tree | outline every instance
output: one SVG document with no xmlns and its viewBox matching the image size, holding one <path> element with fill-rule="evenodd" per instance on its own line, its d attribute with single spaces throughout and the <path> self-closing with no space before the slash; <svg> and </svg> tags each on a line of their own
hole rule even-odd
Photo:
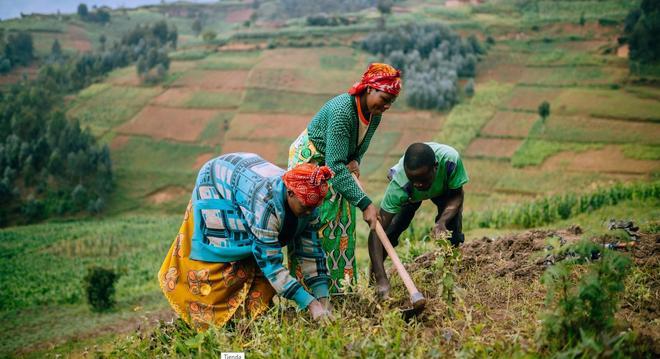
<svg viewBox="0 0 660 359">
<path fill-rule="evenodd" d="M 546 119 L 550 114 L 550 106 L 549 102 L 545 101 L 544 101 L 539 105 L 538 110 L 539 117 L 540 115 L 544 123 Z"/>
<path fill-rule="evenodd" d="M 467 82 L 464 89 L 466 95 L 470 97 L 474 96 L 475 90 L 474 78 L 470 78 Z"/>
<path fill-rule="evenodd" d="M 198 18 L 197 18 L 193 21 L 192 26 L 192 30 L 195 35 L 195 36 L 199 36 L 202 30 L 202 24 L 200 19 Z"/>
<path fill-rule="evenodd" d="M 381 15 L 378 21 L 378 25 L 379 29 L 384 29 L 385 27 L 385 16 L 391 13 L 392 4 L 392 0 L 378 0 L 377 4 L 377 8 L 379 12 Z"/>
<path fill-rule="evenodd" d="M 61 57 L 62 53 L 61 45 L 60 44 L 58 40 L 59 39 L 55 39 L 51 47 L 51 55 L 56 59 Z"/>
<path fill-rule="evenodd" d="M 105 48 L 107 39 L 104 33 L 99 36 L 99 42 L 101 46 L 101 51 L 105 51 Z"/>
<path fill-rule="evenodd" d="M 585 14 L 583 11 L 580 15 L 579 22 L 580 26 L 584 26 L 586 23 Z"/>
<path fill-rule="evenodd" d="M 82 3 L 78 5 L 77 12 L 80 17 L 80 18 L 85 19 L 88 15 L 89 13 L 87 5 L 83 3 Z"/>
<path fill-rule="evenodd" d="M 204 41 L 209 43 L 216 39 L 217 35 L 214 31 L 206 31 L 202 36 Z"/>
<path fill-rule="evenodd" d="M 660 49 L 657 45 L 660 41 L 660 2 L 645 0 L 640 4 L 640 11 L 632 10 L 626 19 L 625 24 L 625 29 L 633 29 L 628 38 L 630 51 L 629 55 L 631 60 L 638 61 L 644 63 L 652 63 L 660 60 Z"/>
</svg>

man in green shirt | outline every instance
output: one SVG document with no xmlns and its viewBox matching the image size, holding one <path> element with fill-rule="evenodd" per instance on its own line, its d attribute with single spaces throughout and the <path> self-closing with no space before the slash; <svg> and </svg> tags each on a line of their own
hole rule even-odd
<svg viewBox="0 0 660 359">
<path fill-rule="evenodd" d="M 432 232 L 434 236 L 442 232 L 451 231 L 451 243 L 456 247 L 465 240 L 462 231 L 462 207 L 464 196 L 463 187 L 468 181 L 468 176 L 458 153 L 455 149 L 449 146 L 432 142 L 416 143 L 409 146 L 404 155 L 395 166 L 391 168 L 388 177 L 390 181 L 380 207 L 380 221 L 392 245 L 396 248 L 400 234 L 407 229 L 423 200 L 430 199 L 439 209 Z M 384 269 L 385 250 L 372 230 L 368 243 L 373 275 L 376 282 L 378 295 L 385 297 L 389 292 L 390 284 Z"/>
</svg>

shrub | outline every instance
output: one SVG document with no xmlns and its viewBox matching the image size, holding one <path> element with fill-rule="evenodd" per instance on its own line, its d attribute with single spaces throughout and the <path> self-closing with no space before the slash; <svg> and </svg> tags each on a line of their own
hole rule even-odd
<svg viewBox="0 0 660 359">
<path fill-rule="evenodd" d="M 625 342 L 631 339 L 626 333 L 620 333 L 616 330 L 614 315 L 618 309 L 618 303 L 624 288 L 624 282 L 631 264 L 630 259 L 616 252 L 604 249 L 591 241 L 584 240 L 561 250 L 560 257 L 564 255 L 565 259 L 547 269 L 541 280 L 547 289 L 546 300 L 546 311 L 542 316 L 542 327 L 539 338 L 542 348 L 551 352 L 558 357 L 593 357 L 610 356 L 615 353 L 621 355 L 629 350 Z"/>
<path fill-rule="evenodd" d="M 85 285 L 85 290 L 88 302 L 94 311 L 103 312 L 111 309 L 115 303 L 114 298 L 115 288 L 115 284 L 119 276 L 114 270 L 100 267 L 93 267 L 89 269 L 87 274 L 84 279 Z"/>
</svg>

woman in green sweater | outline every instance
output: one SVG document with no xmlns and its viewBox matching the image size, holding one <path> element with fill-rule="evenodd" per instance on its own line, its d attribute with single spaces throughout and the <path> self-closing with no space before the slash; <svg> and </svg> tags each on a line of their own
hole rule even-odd
<svg viewBox="0 0 660 359">
<path fill-rule="evenodd" d="M 387 64 L 372 63 L 362 77 L 349 91 L 328 101 L 314 117 L 307 127 L 290 147 L 288 167 L 292 168 L 301 163 L 309 162 L 330 167 L 335 174 L 334 178 L 329 181 L 330 189 L 319 209 L 320 230 L 319 235 L 324 250 L 331 279 L 330 292 L 336 294 L 347 292 L 356 281 L 357 273 L 355 262 L 355 244 L 356 206 L 363 212 L 363 218 L 374 231 L 377 219 L 377 210 L 369 198 L 357 185 L 351 174 L 359 175 L 359 164 L 381 120 L 382 114 L 389 109 L 401 90 L 400 71 Z M 307 265 L 301 257 L 289 256 L 289 268 L 299 279 L 303 279 L 302 268 Z"/>
</svg>

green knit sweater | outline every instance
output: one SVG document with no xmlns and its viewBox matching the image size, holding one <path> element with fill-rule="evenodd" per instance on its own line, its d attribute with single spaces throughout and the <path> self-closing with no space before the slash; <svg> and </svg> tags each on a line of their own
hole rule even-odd
<svg viewBox="0 0 660 359">
<path fill-rule="evenodd" d="M 309 138 L 316 148 L 325 157 L 325 165 L 331 168 L 335 175 L 330 181 L 334 189 L 347 199 L 351 204 L 363 210 L 372 202 L 368 197 L 356 184 L 346 166 L 352 159 L 360 162 L 381 120 L 381 115 L 373 116 L 362 143 L 358 144 L 358 138 L 359 120 L 355 98 L 346 92 L 328 101 L 314 117 L 308 127 Z"/>
</svg>

